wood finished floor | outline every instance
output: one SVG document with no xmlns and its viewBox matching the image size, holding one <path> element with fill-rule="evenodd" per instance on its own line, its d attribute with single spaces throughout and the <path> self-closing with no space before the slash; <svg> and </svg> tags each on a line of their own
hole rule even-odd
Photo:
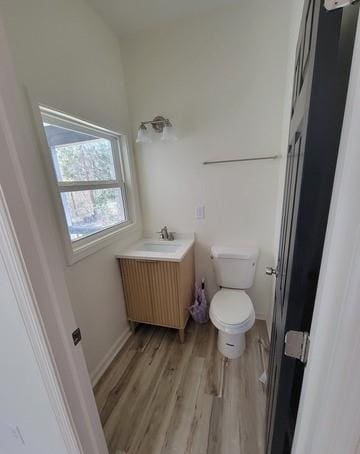
<svg viewBox="0 0 360 454">
<path fill-rule="evenodd" d="M 135 335 L 131 336 L 95 388 L 95 395 L 110 454 L 264 454 L 265 388 L 258 379 L 267 363 L 268 341 L 265 322 L 257 321 L 247 336 L 247 349 L 239 360 L 227 360 L 217 350 L 215 328 L 209 323 L 205 325 L 187 324 L 185 344 L 180 345 L 174 330 L 143 325 L 139 327 Z"/>
</svg>

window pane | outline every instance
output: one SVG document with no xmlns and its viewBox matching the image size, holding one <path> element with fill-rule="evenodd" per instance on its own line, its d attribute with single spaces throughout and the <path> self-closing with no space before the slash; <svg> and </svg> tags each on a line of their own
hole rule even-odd
<svg viewBox="0 0 360 454">
<path fill-rule="evenodd" d="M 111 189 L 101 189 L 82 191 L 65 192 L 61 194 L 70 236 L 72 241 L 82 238 L 123 222 L 126 220 L 124 206 L 120 187 Z"/>
<path fill-rule="evenodd" d="M 110 140 L 98 137 L 51 124 L 47 121 L 43 121 L 46 135 L 58 181 L 63 182 L 116 180 L 112 149 L 112 144 Z"/>
</svg>

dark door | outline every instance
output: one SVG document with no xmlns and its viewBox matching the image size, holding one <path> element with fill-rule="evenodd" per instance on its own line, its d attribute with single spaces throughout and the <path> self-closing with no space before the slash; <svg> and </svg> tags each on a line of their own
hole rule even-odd
<svg viewBox="0 0 360 454">
<path fill-rule="evenodd" d="M 284 337 L 288 330 L 310 331 L 310 327 L 321 261 L 343 118 L 358 12 L 358 7 L 352 6 L 332 11 L 326 11 L 321 0 L 306 0 L 301 25 L 297 49 L 285 185 L 281 232 L 277 270 L 275 299 L 271 340 L 267 410 L 266 454 L 281 454 L 290 453 L 294 432 L 304 369 L 304 365 L 298 360 L 284 356 Z"/>
</svg>

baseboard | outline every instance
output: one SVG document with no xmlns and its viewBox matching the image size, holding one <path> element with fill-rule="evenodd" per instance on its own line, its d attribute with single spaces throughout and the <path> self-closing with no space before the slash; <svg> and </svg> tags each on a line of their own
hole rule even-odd
<svg viewBox="0 0 360 454">
<path fill-rule="evenodd" d="M 266 321 L 266 314 L 260 313 L 256 313 L 256 319 L 258 320 L 262 320 Z"/>
<path fill-rule="evenodd" d="M 94 388 L 110 364 L 117 354 L 121 349 L 130 336 L 132 334 L 128 326 L 125 331 L 121 335 L 109 350 L 101 361 L 95 369 L 90 373 L 90 377 L 92 385 Z"/>
</svg>

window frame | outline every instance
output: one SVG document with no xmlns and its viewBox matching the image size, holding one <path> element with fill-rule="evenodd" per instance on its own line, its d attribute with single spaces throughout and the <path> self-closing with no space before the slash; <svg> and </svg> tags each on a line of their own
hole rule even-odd
<svg viewBox="0 0 360 454">
<path fill-rule="evenodd" d="M 43 105 L 39 103 L 39 120 L 41 124 L 42 132 L 41 137 L 47 165 L 49 172 L 49 180 L 55 200 L 58 221 L 65 247 L 67 261 L 70 265 L 118 240 L 121 233 L 131 229 L 135 224 L 134 202 L 129 190 L 131 179 L 130 170 L 131 166 L 129 158 L 128 142 L 125 135 L 88 122 L 81 119 Z M 48 143 L 43 122 L 47 120 L 54 125 L 67 128 L 72 127 L 76 131 L 110 140 L 112 151 L 115 174 L 115 180 L 60 182 L 58 180 L 51 149 Z M 116 224 L 80 238 L 72 240 L 71 238 L 61 194 L 74 190 L 110 189 L 111 188 L 120 188 L 124 207 L 125 221 Z"/>
</svg>

